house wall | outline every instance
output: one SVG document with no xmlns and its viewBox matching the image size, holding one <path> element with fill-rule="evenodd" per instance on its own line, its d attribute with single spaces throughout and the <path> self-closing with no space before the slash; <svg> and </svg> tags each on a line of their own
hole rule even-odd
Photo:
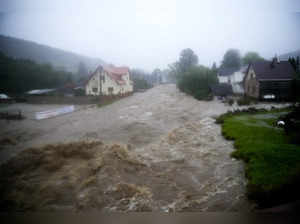
<svg viewBox="0 0 300 224">
<path fill-rule="evenodd" d="M 125 79 L 126 84 L 122 85 L 120 85 L 108 75 L 105 71 L 101 71 L 101 74 L 98 70 L 95 75 L 89 81 L 86 86 L 86 94 L 89 95 L 119 95 L 128 93 L 133 92 L 133 86 L 129 73 L 123 76 L 124 81 Z M 100 84 L 100 74 L 102 78 L 103 77 Z"/>
<path fill-rule="evenodd" d="M 256 98 L 259 98 L 260 94 L 260 87 L 259 83 L 256 78 L 256 75 L 253 69 L 251 68 L 250 68 L 246 76 L 245 81 L 245 94 L 248 96 Z"/>
<path fill-rule="evenodd" d="M 229 82 L 231 83 L 233 91 L 236 94 L 240 94 L 244 93 L 244 91 L 243 84 L 242 84 L 245 74 L 243 72 L 237 71 L 239 72 L 236 72 L 229 76 Z"/>
<path fill-rule="evenodd" d="M 219 82 L 220 83 L 229 83 L 229 77 L 227 76 L 218 76 Z"/>
<path fill-rule="evenodd" d="M 232 82 L 232 89 L 234 94 L 243 94 L 244 93 L 244 89 L 242 84 L 240 83 L 235 83 L 233 84 Z"/>
<path fill-rule="evenodd" d="M 98 70 L 93 77 L 89 80 L 86 86 L 86 95 L 91 95 L 95 96 L 100 95 L 100 74 Z M 95 90 L 96 88 L 96 92 Z"/>
</svg>

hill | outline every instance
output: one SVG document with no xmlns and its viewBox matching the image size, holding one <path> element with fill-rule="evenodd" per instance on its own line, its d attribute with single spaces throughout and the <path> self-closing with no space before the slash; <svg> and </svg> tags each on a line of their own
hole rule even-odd
<svg viewBox="0 0 300 224">
<path fill-rule="evenodd" d="M 41 65 L 29 60 L 20 59 L 16 59 L 8 57 L 0 52 L 0 93 L 17 94 L 21 94 L 27 91 L 34 89 L 54 88 L 58 88 L 68 83 L 72 83 L 72 73 L 64 71 L 58 71 L 52 68 L 52 66 L 45 64 Z"/>
<path fill-rule="evenodd" d="M 44 45 L 38 44 L 34 42 L 24 40 L 0 35 L 0 51 L 6 55 L 10 57 L 17 58 L 28 59 L 40 64 L 52 64 L 56 69 L 64 70 L 75 73 L 78 71 L 79 63 L 83 62 L 89 70 L 94 70 L 97 65 L 106 63 L 102 60 L 97 58 L 93 58 L 62 50 L 51 47 Z"/>
</svg>

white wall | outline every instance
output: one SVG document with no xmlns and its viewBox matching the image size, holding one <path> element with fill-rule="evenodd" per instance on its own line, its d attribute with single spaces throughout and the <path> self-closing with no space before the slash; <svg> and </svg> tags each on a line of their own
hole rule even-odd
<svg viewBox="0 0 300 224">
<path fill-rule="evenodd" d="M 229 80 L 232 86 L 233 92 L 237 94 L 241 94 L 245 92 L 244 91 L 243 84 L 242 84 L 245 74 L 243 72 L 239 71 L 236 72 L 229 76 Z"/>
<path fill-rule="evenodd" d="M 219 82 L 220 83 L 228 83 L 229 80 L 228 76 L 218 76 Z"/>
</svg>

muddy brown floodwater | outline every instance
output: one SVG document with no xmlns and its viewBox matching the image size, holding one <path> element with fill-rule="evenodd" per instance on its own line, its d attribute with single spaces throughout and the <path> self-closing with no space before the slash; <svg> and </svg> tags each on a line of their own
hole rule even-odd
<svg viewBox="0 0 300 224">
<path fill-rule="evenodd" d="M 128 168 L 133 165 L 127 164 L 125 169 L 120 164 L 106 169 L 102 168 L 97 175 L 98 181 L 107 183 L 101 186 L 103 195 L 102 199 L 108 197 L 106 192 L 110 192 L 114 189 L 137 189 L 138 194 L 131 194 L 127 202 L 121 197 L 114 200 L 106 200 L 107 204 L 100 206 L 100 209 L 134 211 L 139 209 L 135 200 L 141 192 L 147 195 L 151 195 L 151 203 L 148 199 L 147 210 L 169 211 L 248 211 L 253 209 L 254 204 L 249 202 L 245 195 L 246 180 L 244 176 L 244 170 L 243 163 L 230 157 L 230 153 L 234 150 L 233 143 L 224 139 L 221 134 L 221 127 L 216 124 L 214 118 L 232 108 L 216 100 L 209 102 L 199 101 L 178 91 L 173 84 L 168 85 L 161 85 L 142 93 L 138 93 L 107 106 L 99 108 L 95 107 L 78 107 L 76 112 L 63 116 L 39 121 L 33 120 L 33 112 L 52 108 L 57 106 L 18 104 L 9 107 L 21 107 L 28 118 L 22 121 L 1 122 L 0 139 L 9 139 L 0 149 L 1 163 L 8 160 L 27 148 L 43 146 L 47 144 L 94 141 L 100 141 L 108 145 L 116 144 L 125 146 L 127 155 L 135 159 L 140 168 Z M 111 150 L 109 146 L 102 146 L 100 151 L 94 150 L 101 157 Z M 70 170 L 71 159 L 59 166 L 70 167 L 64 171 L 65 176 Z M 52 147 L 45 149 L 49 155 L 61 155 L 50 151 Z M 84 193 L 78 191 L 76 198 L 84 197 Z M 111 179 L 105 170 L 112 169 Z M 96 158 L 95 162 L 90 161 L 87 166 L 98 163 Z M 272 107 L 268 105 L 259 105 L 256 107 Z M 116 172 L 118 165 L 122 171 Z M 44 154 L 44 160 L 49 161 Z M 96 185 L 99 191 L 101 185 Z M 107 166 L 115 162 L 108 162 Z M 130 174 L 126 170 L 133 170 Z M 110 161 L 114 161 L 110 155 Z"/>
</svg>

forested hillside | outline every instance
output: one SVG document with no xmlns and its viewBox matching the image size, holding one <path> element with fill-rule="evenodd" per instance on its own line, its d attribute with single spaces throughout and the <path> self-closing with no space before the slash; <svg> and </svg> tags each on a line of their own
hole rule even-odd
<svg viewBox="0 0 300 224">
<path fill-rule="evenodd" d="M 60 87 L 65 84 L 72 81 L 72 73 L 64 71 L 58 71 L 54 69 L 50 64 L 38 64 L 30 60 L 18 59 L 9 58 L 0 52 L 0 93 L 17 94 L 21 94 L 25 92 L 33 89 L 54 88 Z"/>
<path fill-rule="evenodd" d="M 92 58 L 73 53 L 43 45 L 32 42 L 6 36 L 0 35 L 0 51 L 9 57 L 25 59 L 29 59 L 37 63 L 42 64 L 50 64 L 59 69 L 64 70 L 75 73 L 77 72 L 80 63 L 84 63 L 88 70 L 93 70 L 100 64 L 106 64 L 102 59 Z"/>
</svg>

